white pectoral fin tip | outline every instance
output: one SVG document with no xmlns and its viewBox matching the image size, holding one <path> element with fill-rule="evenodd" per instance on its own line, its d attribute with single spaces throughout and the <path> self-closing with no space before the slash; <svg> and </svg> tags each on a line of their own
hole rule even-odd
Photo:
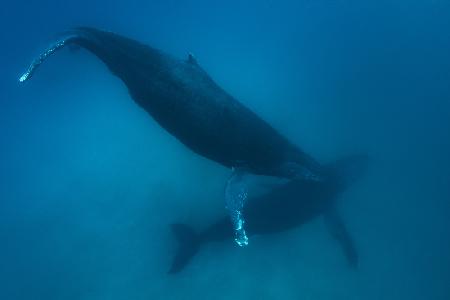
<svg viewBox="0 0 450 300">
<path fill-rule="evenodd" d="M 21 77 L 20 75 L 19 82 L 22 83 L 28 80 L 31 76 L 33 72 L 36 67 L 35 63 L 33 62 L 24 73 L 23 73 Z"/>
<path fill-rule="evenodd" d="M 19 82 L 21 83 L 25 82 L 28 78 L 29 76 L 27 75 L 29 75 L 27 71 L 26 73 L 25 73 L 19 78 Z"/>
</svg>

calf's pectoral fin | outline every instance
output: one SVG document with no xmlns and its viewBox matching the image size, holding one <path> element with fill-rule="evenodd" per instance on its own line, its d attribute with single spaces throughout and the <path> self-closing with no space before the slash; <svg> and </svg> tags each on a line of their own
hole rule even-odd
<svg viewBox="0 0 450 300">
<path fill-rule="evenodd" d="M 334 207 L 327 210 L 324 214 L 324 220 L 327 227 L 332 237 L 338 241 L 350 266 L 354 268 L 358 268 L 358 254 L 355 247 L 353 240 L 350 235 L 343 221 Z"/>
<path fill-rule="evenodd" d="M 225 191 L 226 208 L 230 216 L 234 231 L 235 237 L 235 241 L 238 245 L 242 247 L 248 245 L 248 238 L 244 226 L 245 222 L 243 213 L 243 209 L 248 196 L 248 187 L 244 180 L 245 171 L 241 169 L 237 168 L 233 168 L 232 173 L 229 178 L 226 184 Z"/>
</svg>

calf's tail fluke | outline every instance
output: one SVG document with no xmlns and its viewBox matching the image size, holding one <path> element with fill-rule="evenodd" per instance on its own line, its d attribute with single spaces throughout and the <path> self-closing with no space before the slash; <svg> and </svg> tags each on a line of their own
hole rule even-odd
<svg viewBox="0 0 450 300">
<path fill-rule="evenodd" d="M 170 274 L 174 274 L 179 272 L 185 267 L 198 251 L 200 244 L 201 240 L 199 235 L 195 233 L 192 228 L 184 224 L 171 224 L 171 229 L 178 243 L 178 248 L 176 254 L 174 258 L 171 266 L 168 272 Z"/>
</svg>

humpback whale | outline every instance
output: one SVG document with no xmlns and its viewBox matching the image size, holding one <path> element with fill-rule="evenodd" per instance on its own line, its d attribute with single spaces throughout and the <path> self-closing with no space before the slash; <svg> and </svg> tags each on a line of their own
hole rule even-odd
<svg viewBox="0 0 450 300">
<path fill-rule="evenodd" d="M 293 229 L 323 214 L 326 226 L 334 239 L 338 241 L 349 264 L 355 268 L 358 264 L 358 255 L 353 241 L 337 211 L 338 200 L 340 195 L 356 180 L 360 178 L 366 170 L 368 161 L 367 156 L 363 155 L 352 155 L 325 166 L 330 175 L 324 181 L 302 181 L 292 180 L 273 189 L 259 197 L 250 198 L 244 210 L 248 235 L 269 235 Z M 178 247 L 168 273 L 175 274 L 184 269 L 199 250 L 208 243 L 217 242 L 229 239 L 233 234 L 228 217 L 224 217 L 197 233 L 188 225 L 179 223 L 169 225 L 178 243 Z"/>
<path fill-rule="evenodd" d="M 25 73 L 18 80 L 24 82 L 32 77 L 38 67 L 50 56 L 66 46 L 76 46 L 86 49 L 102 60 L 112 73 L 121 79 L 126 86 L 132 99 L 147 112 L 166 130 L 195 153 L 233 170 L 225 187 L 226 206 L 229 212 L 235 232 L 235 241 L 240 245 L 246 245 L 248 241 L 245 231 L 243 209 L 248 193 L 247 188 L 242 179 L 245 174 L 265 175 L 300 180 L 322 180 L 323 176 L 322 167 L 319 163 L 282 135 L 265 121 L 222 89 L 200 66 L 192 55 L 185 59 L 178 59 L 157 49 L 118 34 L 93 28 L 81 27 L 69 31 L 33 61 Z"/>
</svg>

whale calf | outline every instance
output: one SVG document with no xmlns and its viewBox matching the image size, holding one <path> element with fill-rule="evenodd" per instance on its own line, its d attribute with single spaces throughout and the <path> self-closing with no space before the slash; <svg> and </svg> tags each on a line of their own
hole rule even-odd
<svg viewBox="0 0 450 300">
<path fill-rule="evenodd" d="M 262 196 L 250 199 L 244 209 L 246 217 L 246 226 L 248 235 L 264 235 L 273 234 L 293 229 L 313 219 L 322 215 L 331 235 L 338 241 L 349 264 L 353 267 L 358 266 L 358 255 L 352 239 L 337 211 L 338 200 L 340 195 L 356 180 L 360 178 L 367 169 L 368 160 L 366 155 L 353 155 L 341 159 L 325 167 L 331 175 L 322 181 L 291 181 L 273 189 Z M 233 231 L 228 217 L 224 217 L 198 233 L 186 224 L 172 224 L 171 229 L 178 243 L 178 247 L 168 273 L 175 274 L 184 269 L 199 250 L 206 244 L 226 240 L 233 236 Z"/>
<path fill-rule="evenodd" d="M 323 179 L 322 166 L 311 157 L 291 142 L 266 122 L 222 89 L 199 65 L 193 56 L 189 55 L 187 59 L 178 59 L 159 50 L 118 34 L 88 27 L 79 27 L 68 32 L 33 61 L 25 73 L 18 80 L 24 82 L 31 78 L 39 66 L 50 56 L 60 49 L 72 45 L 86 49 L 103 61 L 112 73 L 120 78 L 126 86 L 133 100 L 146 111 L 166 130 L 195 153 L 214 161 L 232 170 L 225 189 L 226 206 L 229 211 L 235 232 L 235 240 L 240 245 L 246 245 L 248 241 L 245 233 L 243 209 L 248 193 L 246 186 L 242 179 L 247 173 L 303 180 L 319 180 Z"/>
</svg>

